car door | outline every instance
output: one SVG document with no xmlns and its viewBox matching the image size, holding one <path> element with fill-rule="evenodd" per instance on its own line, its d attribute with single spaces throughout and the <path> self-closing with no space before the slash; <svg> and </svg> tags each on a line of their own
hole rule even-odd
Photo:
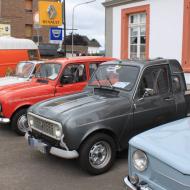
<svg viewBox="0 0 190 190">
<path fill-rule="evenodd" d="M 172 92 L 170 76 L 169 70 L 169 66 L 167 65 L 163 65 L 161 66 L 153 66 L 148 68 L 144 71 L 141 79 L 134 99 L 133 124 L 133 131 L 134 135 L 153 127 L 166 122 L 170 121 L 174 119 L 176 114 L 176 109 L 175 100 Z M 146 93 L 146 89 L 152 89 L 153 94 L 148 94 Z"/>
<path fill-rule="evenodd" d="M 82 91 L 87 84 L 87 77 L 86 64 L 84 63 L 73 63 L 65 66 L 64 70 L 56 87 L 55 97 L 56 96 L 60 96 L 64 95 L 77 93 Z"/>
</svg>

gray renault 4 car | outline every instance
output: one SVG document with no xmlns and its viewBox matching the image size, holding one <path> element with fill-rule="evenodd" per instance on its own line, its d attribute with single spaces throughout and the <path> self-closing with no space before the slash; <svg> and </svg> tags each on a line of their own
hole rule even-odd
<svg viewBox="0 0 190 190">
<path fill-rule="evenodd" d="M 108 170 L 113 165 L 116 153 L 127 148 L 129 139 L 137 134 L 149 129 L 159 124 L 185 117 L 187 114 L 186 86 L 182 69 L 179 63 L 175 60 L 158 59 L 147 61 L 118 61 L 103 63 L 94 74 L 85 90 L 81 93 L 53 99 L 39 103 L 31 107 L 28 111 L 29 132 L 25 135 L 30 146 L 44 153 L 48 153 L 62 158 L 71 159 L 78 158 L 82 168 L 92 174 L 100 174 Z M 60 80 L 71 81 L 73 76 L 68 73 L 68 75 L 64 75 Z"/>
</svg>

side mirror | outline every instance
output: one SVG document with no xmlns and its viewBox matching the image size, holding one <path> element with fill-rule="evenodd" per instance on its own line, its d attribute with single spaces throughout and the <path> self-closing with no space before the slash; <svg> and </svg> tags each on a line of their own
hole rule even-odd
<svg viewBox="0 0 190 190">
<path fill-rule="evenodd" d="M 69 84 L 73 83 L 73 76 L 71 75 L 63 75 L 60 80 L 60 82 L 62 85 L 65 84 Z"/>
<path fill-rule="evenodd" d="M 149 88 L 145 88 L 145 92 L 143 96 L 144 97 L 153 96 L 154 94 L 154 90 Z"/>
<path fill-rule="evenodd" d="M 137 100 L 140 101 L 144 100 L 145 97 L 153 96 L 155 94 L 154 90 L 149 88 L 146 88 L 144 89 L 145 91 L 143 95 L 140 99 Z"/>
</svg>

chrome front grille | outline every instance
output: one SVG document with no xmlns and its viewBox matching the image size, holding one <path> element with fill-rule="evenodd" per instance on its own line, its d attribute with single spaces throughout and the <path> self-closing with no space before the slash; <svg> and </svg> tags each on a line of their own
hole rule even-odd
<svg viewBox="0 0 190 190">
<path fill-rule="evenodd" d="M 42 120 L 38 118 L 33 117 L 34 127 L 39 130 L 43 132 L 53 136 L 54 134 L 54 125 L 56 125 L 49 122 Z"/>
<path fill-rule="evenodd" d="M 58 128 L 61 132 L 62 131 L 62 127 L 61 124 L 42 117 L 31 113 L 28 113 L 28 121 L 29 125 L 31 128 L 32 129 L 37 130 L 39 132 L 44 134 L 57 140 L 60 140 L 60 137 L 57 137 L 55 133 L 55 132 Z"/>
</svg>

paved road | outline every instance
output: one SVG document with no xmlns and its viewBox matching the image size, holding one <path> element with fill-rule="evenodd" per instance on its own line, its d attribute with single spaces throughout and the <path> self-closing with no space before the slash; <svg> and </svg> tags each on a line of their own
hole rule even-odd
<svg viewBox="0 0 190 190">
<path fill-rule="evenodd" d="M 47 156 L 35 151 L 30 149 L 27 145 L 23 137 L 19 137 L 10 130 L 4 128 L 0 128 L 0 190 L 123 190 L 124 188 L 123 182 L 123 178 L 127 173 L 127 160 L 126 156 L 117 159 L 115 164 L 112 170 L 105 174 L 98 176 L 90 176 L 81 170 L 76 161 L 72 160 L 65 160 L 52 156 Z"/>
</svg>

